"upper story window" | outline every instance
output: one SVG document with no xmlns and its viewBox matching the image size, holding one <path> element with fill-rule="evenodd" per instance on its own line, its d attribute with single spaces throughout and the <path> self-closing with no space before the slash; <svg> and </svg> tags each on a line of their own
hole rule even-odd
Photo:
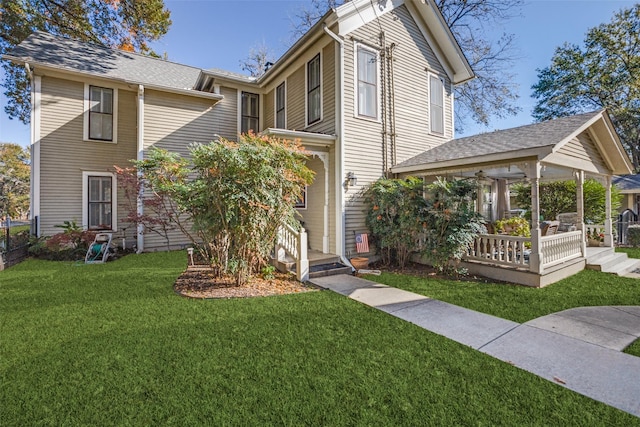
<svg viewBox="0 0 640 427">
<path fill-rule="evenodd" d="M 378 56 L 376 52 L 358 44 L 357 49 L 357 115 L 370 118 L 377 119 L 378 115 Z"/>
<path fill-rule="evenodd" d="M 84 139 L 109 142 L 116 142 L 117 124 L 117 89 L 89 85 L 85 85 L 85 97 Z"/>
<path fill-rule="evenodd" d="M 282 129 L 286 128 L 286 90 L 285 81 L 276 88 L 276 93 L 275 108 L 276 112 L 275 123 L 276 128 Z"/>
<path fill-rule="evenodd" d="M 430 93 L 430 109 L 429 113 L 430 121 L 430 132 L 437 134 L 444 135 L 444 80 L 438 76 L 430 75 L 429 91 Z"/>
<path fill-rule="evenodd" d="M 252 130 L 255 132 L 259 131 L 259 95 L 254 93 L 242 92 L 241 119 L 241 133 L 246 133 Z"/>
<path fill-rule="evenodd" d="M 321 120 L 321 69 L 320 54 L 317 54 L 314 58 L 307 63 L 307 125 L 310 125 Z"/>
</svg>

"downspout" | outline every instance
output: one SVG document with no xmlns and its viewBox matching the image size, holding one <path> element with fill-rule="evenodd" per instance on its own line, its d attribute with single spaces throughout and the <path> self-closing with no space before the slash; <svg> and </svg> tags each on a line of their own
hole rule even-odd
<svg viewBox="0 0 640 427">
<path fill-rule="evenodd" d="M 389 95 L 390 109 L 389 113 L 390 119 L 391 164 L 391 168 L 397 164 L 396 130 L 395 103 L 395 95 L 394 70 L 393 63 L 394 61 L 393 52 L 396 46 L 395 42 L 391 44 L 388 49 L 388 53 L 389 81 Z"/>
<path fill-rule="evenodd" d="M 144 85 L 138 85 L 137 104 L 137 160 L 140 161 L 144 160 Z M 137 226 L 137 253 L 140 253 L 144 251 L 144 226 L 140 222 Z M 138 218 L 144 214 L 143 196 L 144 198 L 144 189 L 141 185 L 137 201 L 137 212 Z"/>
<path fill-rule="evenodd" d="M 29 64 L 25 62 L 25 70 L 30 80 L 31 90 L 30 134 L 30 154 L 31 158 L 30 179 L 30 212 L 32 220 L 31 234 L 41 237 L 42 233 L 40 227 L 40 145 L 41 103 L 41 76 L 35 76 Z"/>
<path fill-rule="evenodd" d="M 344 237 L 346 225 L 344 197 L 342 189 L 342 183 L 344 179 L 344 167 L 343 163 L 344 155 L 344 143 L 343 145 L 344 132 L 344 40 L 340 37 L 331 31 L 325 23 L 323 26 L 323 31 L 339 44 L 339 87 L 336 88 L 337 109 L 336 114 L 336 126 L 337 130 L 336 149 L 335 172 L 336 210 L 336 251 L 342 262 L 346 265 L 352 265 L 345 259 L 345 239 Z"/>
</svg>

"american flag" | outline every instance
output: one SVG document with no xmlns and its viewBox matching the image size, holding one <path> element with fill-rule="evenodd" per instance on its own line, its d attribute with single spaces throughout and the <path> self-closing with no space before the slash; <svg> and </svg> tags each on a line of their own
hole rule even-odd
<svg viewBox="0 0 640 427">
<path fill-rule="evenodd" d="M 361 234 L 356 234 L 356 249 L 357 253 L 362 253 L 369 252 L 368 237 L 369 236 L 365 233 L 359 233 Z"/>
</svg>

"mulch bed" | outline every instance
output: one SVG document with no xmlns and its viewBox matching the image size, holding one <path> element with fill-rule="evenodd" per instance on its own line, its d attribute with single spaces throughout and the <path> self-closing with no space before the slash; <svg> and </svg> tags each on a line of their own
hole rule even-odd
<svg viewBox="0 0 640 427">
<path fill-rule="evenodd" d="M 205 299 L 214 298 L 240 298 L 259 297 L 309 292 L 319 290 L 315 286 L 307 285 L 297 281 L 293 275 L 275 272 L 272 279 L 257 277 L 251 278 L 248 284 L 241 286 L 236 286 L 232 278 L 214 278 L 211 270 L 204 267 L 189 268 L 179 276 L 174 285 L 174 290 L 179 294 L 186 297 Z"/>
</svg>

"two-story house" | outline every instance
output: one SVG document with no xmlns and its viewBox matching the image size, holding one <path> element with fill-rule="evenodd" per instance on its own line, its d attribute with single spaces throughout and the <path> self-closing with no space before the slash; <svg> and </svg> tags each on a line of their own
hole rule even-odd
<svg viewBox="0 0 640 427">
<path fill-rule="evenodd" d="M 6 57 L 27 67 L 32 79 L 33 106 L 31 123 L 33 158 L 32 216 L 37 217 L 39 235 L 56 233 L 55 225 L 75 218 L 85 227 L 121 231 L 124 226 L 112 165 L 127 166 L 129 159 L 143 158 L 148 147 L 157 146 L 184 153 L 191 142 L 207 143 L 217 135 L 232 139 L 249 129 L 288 138 L 299 138 L 312 154 L 309 166 L 317 173 L 315 183 L 309 187 L 300 209 L 312 249 L 339 254 L 354 250 L 353 232 L 364 228 L 362 211 L 354 196 L 361 187 L 387 173 L 391 166 L 454 137 L 452 86 L 473 77 L 473 73 L 438 10 L 432 3 L 421 1 L 376 2 L 375 7 L 368 1 L 351 1 L 326 15 L 259 79 L 219 70 L 206 70 L 80 42 L 40 32 L 33 34 Z M 163 245 L 153 235 L 140 236 L 139 247 L 149 251 Z M 127 229 L 126 233 L 131 237 L 136 230 Z"/>
<path fill-rule="evenodd" d="M 353 0 L 327 13 L 280 58 L 264 75 L 257 79 L 225 71 L 202 69 L 37 32 L 4 57 L 25 66 L 32 80 L 32 212 L 39 236 L 59 232 L 54 226 L 66 220 L 79 220 L 84 228 L 110 230 L 136 243 L 139 250 L 163 249 L 164 241 L 151 234 L 141 234 L 122 221 L 123 197 L 119 192 L 113 165 L 128 166 L 130 159 L 142 159 L 152 145 L 185 154 L 191 142 L 208 143 L 218 135 L 231 139 L 249 130 L 301 141 L 310 154 L 308 166 L 316 172 L 315 182 L 308 187 L 299 208 L 311 251 L 346 258 L 355 253 L 355 234 L 367 231 L 359 190 L 383 175 L 417 173 L 432 174 L 418 156 L 454 139 L 454 86 L 473 78 L 474 73 L 433 0 Z M 607 145 L 620 143 L 609 135 L 610 121 L 600 113 L 597 134 Z M 457 169 L 452 161 L 439 165 L 438 172 L 452 177 L 456 171 L 479 169 L 475 165 Z M 616 160 L 600 172 L 628 173 L 624 161 Z M 188 243 L 177 234 L 171 242 Z M 595 144 L 598 153 L 607 147 Z"/>
</svg>

